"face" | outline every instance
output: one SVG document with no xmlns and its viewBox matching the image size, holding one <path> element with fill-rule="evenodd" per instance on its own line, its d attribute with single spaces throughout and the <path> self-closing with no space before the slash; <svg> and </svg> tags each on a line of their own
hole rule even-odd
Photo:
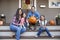
<svg viewBox="0 0 60 40">
<path fill-rule="evenodd" d="M 35 10 L 35 8 L 33 7 L 31 9 L 33 13 Z"/>
<path fill-rule="evenodd" d="M 44 16 L 41 16 L 41 19 L 42 21 L 46 19 L 45 18 Z"/>
<path fill-rule="evenodd" d="M 22 14 L 22 10 L 20 8 L 19 12 L 20 16 Z"/>
</svg>

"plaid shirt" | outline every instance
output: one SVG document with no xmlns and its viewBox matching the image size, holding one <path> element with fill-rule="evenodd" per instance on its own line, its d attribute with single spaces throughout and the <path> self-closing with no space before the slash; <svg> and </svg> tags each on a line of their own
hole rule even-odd
<svg viewBox="0 0 60 40">
<path fill-rule="evenodd" d="M 12 22 L 12 24 L 17 25 L 21 24 L 20 23 L 20 18 L 18 22 L 17 23 L 16 16 L 14 16 Z"/>
</svg>

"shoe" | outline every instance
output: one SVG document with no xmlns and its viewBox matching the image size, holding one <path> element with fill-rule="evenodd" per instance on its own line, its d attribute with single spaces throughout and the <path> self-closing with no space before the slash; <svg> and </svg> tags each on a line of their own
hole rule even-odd
<svg viewBox="0 0 60 40">
<path fill-rule="evenodd" d="M 14 34 L 12 37 L 16 37 Z"/>
<path fill-rule="evenodd" d="M 35 35 L 35 37 L 40 37 L 36 35 Z"/>
<path fill-rule="evenodd" d="M 55 36 L 50 36 L 53 38 Z"/>
</svg>

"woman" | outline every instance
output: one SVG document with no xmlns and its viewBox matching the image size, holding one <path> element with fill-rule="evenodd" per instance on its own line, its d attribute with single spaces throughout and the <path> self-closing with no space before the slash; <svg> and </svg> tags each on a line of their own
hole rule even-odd
<svg viewBox="0 0 60 40">
<path fill-rule="evenodd" d="M 36 36 L 34 37 L 39 37 L 42 32 L 45 31 L 46 31 L 49 37 L 55 37 L 51 35 L 48 29 L 47 27 L 46 29 L 47 21 L 48 20 L 46 20 L 44 15 L 41 15 L 40 17 L 39 24 L 40 22 L 40 27 L 38 32 Z"/>
<path fill-rule="evenodd" d="M 23 15 L 22 9 L 20 8 L 18 8 L 16 13 L 13 19 L 11 25 L 10 23 L 10 27 L 11 31 L 14 31 L 16 35 L 16 40 L 19 40 L 20 38 L 21 33 L 22 33 L 26 31 L 26 27 L 24 25 L 22 28 L 21 23 L 21 19 Z M 25 21 L 24 20 L 24 22 L 25 22 Z"/>
</svg>

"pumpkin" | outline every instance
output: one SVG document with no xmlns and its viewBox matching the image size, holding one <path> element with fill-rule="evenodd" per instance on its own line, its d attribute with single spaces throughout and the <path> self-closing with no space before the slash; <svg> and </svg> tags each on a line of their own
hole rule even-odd
<svg viewBox="0 0 60 40">
<path fill-rule="evenodd" d="M 55 21 L 54 20 L 50 20 L 49 23 L 51 25 L 55 25 Z"/>
<path fill-rule="evenodd" d="M 37 22 L 36 17 L 32 16 L 29 18 L 29 23 L 34 24 Z"/>
<path fill-rule="evenodd" d="M 3 25 L 3 21 L 0 21 L 0 26 Z"/>
</svg>

